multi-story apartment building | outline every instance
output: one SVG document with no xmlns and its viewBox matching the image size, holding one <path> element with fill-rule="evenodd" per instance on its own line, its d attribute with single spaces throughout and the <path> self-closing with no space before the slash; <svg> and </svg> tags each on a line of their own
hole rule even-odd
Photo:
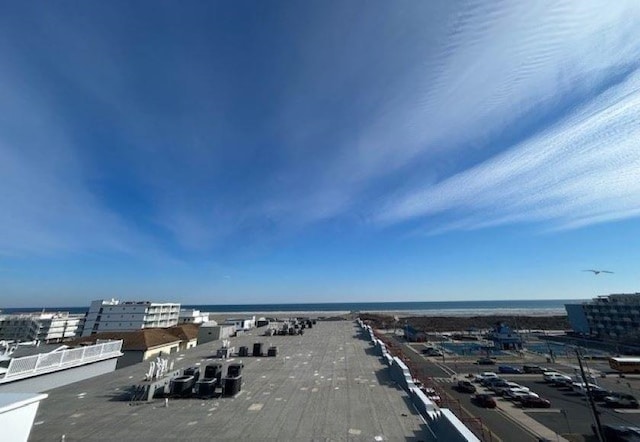
<svg viewBox="0 0 640 442">
<path fill-rule="evenodd" d="M 209 322 L 209 313 L 194 309 L 181 309 L 179 313 L 179 324 L 200 324 L 204 323 Z"/>
<path fill-rule="evenodd" d="M 20 342 L 29 341 L 55 342 L 74 337 L 77 335 L 84 319 L 83 315 L 74 315 L 67 312 L 45 313 L 30 313 L 4 315 L 0 316 L 0 339 Z"/>
<path fill-rule="evenodd" d="M 594 336 L 606 340 L 640 340 L 640 293 L 632 294 L 615 294 L 597 297 L 590 301 L 579 304 L 569 304 L 565 306 L 572 328 L 577 332 Z"/>
<path fill-rule="evenodd" d="M 162 328 L 176 326 L 178 322 L 180 307 L 180 303 L 155 303 L 148 301 L 122 301 L 115 299 L 108 300 L 96 300 L 91 303 L 85 322 L 82 337 L 106 331 L 130 331 L 148 328 Z"/>
</svg>

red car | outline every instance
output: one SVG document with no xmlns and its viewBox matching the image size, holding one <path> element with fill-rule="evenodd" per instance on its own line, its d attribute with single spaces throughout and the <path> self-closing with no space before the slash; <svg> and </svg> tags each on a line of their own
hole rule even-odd
<svg viewBox="0 0 640 442">
<path fill-rule="evenodd" d="M 522 397 L 521 401 L 522 407 L 535 408 L 550 408 L 552 404 L 548 400 L 538 397 L 532 396 Z"/>
<path fill-rule="evenodd" d="M 472 397 L 472 401 L 473 401 L 478 405 L 485 408 L 496 408 L 497 404 L 493 396 L 489 394 L 477 394 Z"/>
</svg>

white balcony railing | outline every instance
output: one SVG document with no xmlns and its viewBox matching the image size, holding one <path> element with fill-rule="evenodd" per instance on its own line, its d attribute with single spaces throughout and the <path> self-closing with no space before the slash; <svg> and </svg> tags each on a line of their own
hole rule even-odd
<svg viewBox="0 0 640 442">
<path fill-rule="evenodd" d="M 122 340 L 117 341 L 110 341 L 88 346 L 18 358 L 11 359 L 7 371 L 0 381 L 4 382 L 11 380 L 29 377 L 66 368 L 77 366 L 121 355 Z"/>
</svg>

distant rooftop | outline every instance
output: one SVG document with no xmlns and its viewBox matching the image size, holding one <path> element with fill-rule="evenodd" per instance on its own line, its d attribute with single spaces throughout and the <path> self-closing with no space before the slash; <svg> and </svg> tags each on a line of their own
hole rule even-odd
<svg viewBox="0 0 640 442">
<path fill-rule="evenodd" d="M 123 331 L 103 332 L 75 339 L 71 343 L 75 345 L 90 343 L 94 343 L 98 340 L 123 340 L 123 345 L 122 349 L 126 351 L 133 350 L 145 351 L 149 349 L 180 341 L 196 339 L 198 335 L 198 326 L 193 324 L 184 324 L 167 328 L 148 328 L 132 331 Z"/>
<path fill-rule="evenodd" d="M 170 305 L 172 306 L 179 305 L 179 303 L 167 302 L 155 302 L 144 300 L 146 301 L 121 301 L 115 298 L 109 299 L 95 300 L 92 302 L 100 302 L 104 305 L 110 306 L 121 305 L 149 305 L 153 304 L 162 306 L 163 305 Z"/>
<path fill-rule="evenodd" d="M 626 294 L 614 294 L 599 296 L 590 302 L 603 303 L 607 303 L 611 302 L 615 303 L 636 304 L 640 304 L 640 293 L 632 293 Z"/>
</svg>

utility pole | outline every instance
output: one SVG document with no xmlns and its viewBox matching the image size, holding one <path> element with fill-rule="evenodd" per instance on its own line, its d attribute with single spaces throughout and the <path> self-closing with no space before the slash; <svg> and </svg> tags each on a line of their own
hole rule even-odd
<svg viewBox="0 0 640 442">
<path fill-rule="evenodd" d="M 579 349 L 577 347 L 575 350 L 579 365 L 582 379 L 585 385 L 589 407 L 595 422 L 595 428 L 597 437 L 599 442 L 606 442 L 603 436 L 601 424 L 597 410 L 592 395 L 590 384 L 585 374 Z"/>
</svg>

